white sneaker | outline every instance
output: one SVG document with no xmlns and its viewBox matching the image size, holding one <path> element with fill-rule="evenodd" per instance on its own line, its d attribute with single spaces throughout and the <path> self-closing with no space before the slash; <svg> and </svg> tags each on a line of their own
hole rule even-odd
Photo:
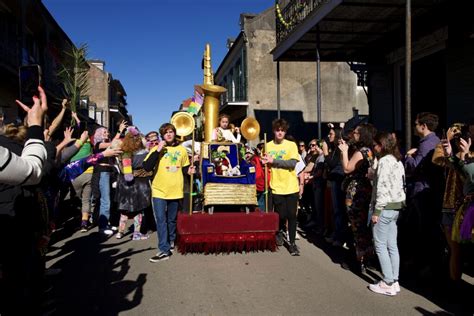
<svg viewBox="0 0 474 316">
<path fill-rule="evenodd" d="M 400 286 L 398 281 L 397 281 L 393 283 L 393 287 L 396 293 L 398 293 L 402 290 L 400 290 Z"/>
<path fill-rule="evenodd" d="M 297 231 L 295 235 L 295 240 L 300 240 L 301 238 L 301 237 Z"/>
<path fill-rule="evenodd" d="M 382 279 L 381 281 L 375 284 L 370 284 L 368 289 L 376 293 L 385 295 L 390 296 L 394 296 L 397 294 L 395 290 L 393 285 L 387 285 Z"/>
<path fill-rule="evenodd" d="M 100 228 L 99 233 L 106 235 L 107 237 L 111 237 L 109 236 L 113 235 L 114 232 L 110 229 L 101 229 Z"/>
</svg>

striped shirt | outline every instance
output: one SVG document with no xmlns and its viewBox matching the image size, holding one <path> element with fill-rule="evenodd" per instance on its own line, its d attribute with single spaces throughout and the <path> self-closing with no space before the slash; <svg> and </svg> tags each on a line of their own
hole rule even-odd
<svg viewBox="0 0 474 316">
<path fill-rule="evenodd" d="M 28 135 L 29 139 L 26 142 L 21 157 L 16 155 L 5 148 L 0 146 L 0 183 L 15 185 L 33 185 L 39 183 L 41 179 L 43 166 L 45 162 L 47 155 L 43 140 L 42 128 L 39 126 L 31 126 L 28 130 Z"/>
</svg>

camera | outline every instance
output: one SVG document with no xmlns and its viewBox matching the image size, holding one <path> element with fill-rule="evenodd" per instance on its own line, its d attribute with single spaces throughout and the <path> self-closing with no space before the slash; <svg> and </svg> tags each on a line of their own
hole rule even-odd
<svg viewBox="0 0 474 316">
<path fill-rule="evenodd" d="M 451 144 L 454 153 L 457 153 L 459 149 L 460 141 L 461 138 L 465 140 L 465 141 L 469 141 L 467 140 L 472 137 L 472 136 L 469 131 L 469 126 L 463 124 L 464 125 L 456 126 L 455 130 L 454 128 L 453 130 L 454 134 L 452 140 L 451 139 Z"/>
</svg>

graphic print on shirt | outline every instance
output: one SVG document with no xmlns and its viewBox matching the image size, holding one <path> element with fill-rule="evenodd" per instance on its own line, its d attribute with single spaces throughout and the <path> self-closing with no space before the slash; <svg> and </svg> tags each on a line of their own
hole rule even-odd
<svg viewBox="0 0 474 316">
<path fill-rule="evenodd" d="M 286 150 L 282 150 L 278 151 L 269 151 L 268 153 L 272 158 L 278 160 L 282 160 L 284 156 L 285 154 L 286 156 Z"/>
<path fill-rule="evenodd" d="M 166 153 L 163 158 L 168 160 L 169 164 L 170 165 L 166 166 L 167 171 L 173 173 L 177 172 L 179 170 L 180 166 L 177 166 L 178 160 L 181 154 L 179 151 L 176 151 L 171 153 L 169 152 Z"/>
</svg>

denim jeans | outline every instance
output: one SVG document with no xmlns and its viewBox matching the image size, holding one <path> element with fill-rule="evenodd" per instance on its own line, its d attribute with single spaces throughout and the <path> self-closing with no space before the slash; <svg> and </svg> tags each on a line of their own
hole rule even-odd
<svg viewBox="0 0 474 316">
<path fill-rule="evenodd" d="M 333 237 L 335 240 L 343 242 L 346 237 L 347 227 L 347 223 L 345 203 L 345 193 L 342 189 L 342 181 L 336 180 L 338 181 L 329 180 L 330 185 L 331 189 L 331 194 L 333 209 L 333 214 L 335 229 Z"/>
<path fill-rule="evenodd" d="M 264 191 L 257 191 L 257 199 L 258 207 L 260 211 L 260 212 L 264 213 L 265 211 L 265 195 Z"/>
<path fill-rule="evenodd" d="M 110 216 L 110 172 L 101 172 L 99 181 L 100 199 L 99 216 L 99 220 L 98 224 L 100 229 L 105 229 L 108 225 L 109 220 Z"/>
<path fill-rule="evenodd" d="M 160 252 L 167 253 L 170 251 L 170 241 L 175 241 L 176 237 L 176 228 L 177 212 L 178 208 L 179 200 L 167 200 L 159 198 L 153 198 L 153 205 L 158 237 L 158 248 Z"/>
<path fill-rule="evenodd" d="M 399 275 L 400 258 L 397 243 L 397 220 L 399 215 L 399 211 L 389 210 L 383 210 L 378 219 L 377 223 L 373 225 L 373 235 L 375 250 L 380 263 L 384 282 L 390 284 L 397 280 Z"/>
</svg>

